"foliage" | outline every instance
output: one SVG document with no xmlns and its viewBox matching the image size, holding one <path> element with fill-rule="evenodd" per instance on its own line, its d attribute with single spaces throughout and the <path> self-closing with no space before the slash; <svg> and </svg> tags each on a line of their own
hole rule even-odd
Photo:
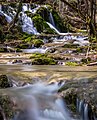
<svg viewBox="0 0 97 120">
<path fill-rule="evenodd" d="M 85 58 L 84 58 L 80 61 L 84 64 L 87 64 L 91 62 L 91 58 L 89 57 Z"/>
<path fill-rule="evenodd" d="M 62 47 L 67 48 L 76 48 L 80 45 L 76 44 L 66 44 Z"/>
<path fill-rule="evenodd" d="M 34 46 L 35 47 L 39 48 L 40 46 L 44 44 L 43 40 L 41 39 L 34 39 L 32 42 Z"/>
<path fill-rule="evenodd" d="M 39 65 L 54 65 L 58 63 L 53 59 L 47 56 L 47 54 L 43 54 L 35 53 L 36 54 L 31 54 L 33 55 L 29 58 L 32 59 L 32 64 Z"/>
<path fill-rule="evenodd" d="M 69 31 L 66 27 L 65 25 L 64 27 L 64 23 L 58 14 L 55 10 L 52 10 L 52 14 L 54 19 L 56 28 L 61 32 L 65 32 Z"/>
<path fill-rule="evenodd" d="M 46 22 L 40 15 L 36 14 L 32 19 L 34 23 L 34 25 L 39 33 L 53 34 L 55 34 L 55 31 L 49 27 L 49 26 Z"/>
<path fill-rule="evenodd" d="M 78 63 L 74 62 L 71 62 L 69 61 L 65 63 L 65 65 L 70 66 L 78 66 Z"/>
<path fill-rule="evenodd" d="M 8 79 L 6 75 L 0 75 L 0 88 L 7 88 L 12 86 L 12 84 Z"/>
</svg>

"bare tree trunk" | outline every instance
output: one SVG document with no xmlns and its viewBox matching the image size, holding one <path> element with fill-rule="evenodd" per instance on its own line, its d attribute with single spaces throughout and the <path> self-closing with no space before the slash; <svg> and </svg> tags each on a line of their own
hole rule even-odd
<svg viewBox="0 0 97 120">
<path fill-rule="evenodd" d="M 11 23 L 10 23 L 8 27 L 8 31 L 10 31 L 15 25 L 15 24 L 18 20 L 18 16 L 22 8 L 22 0 L 20 0 L 17 10 L 17 12 L 14 18 Z"/>
</svg>

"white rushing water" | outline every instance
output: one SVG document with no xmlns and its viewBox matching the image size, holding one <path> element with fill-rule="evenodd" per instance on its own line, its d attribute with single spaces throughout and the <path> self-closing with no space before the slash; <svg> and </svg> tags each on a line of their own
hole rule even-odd
<svg viewBox="0 0 97 120">
<path fill-rule="evenodd" d="M 30 12 L 35 13 L 39 7 L 39 6 L 33 9 L 32 10 L 30 4 L 24 4 L 22 8 L 22 21 L 23 23 L 22 28 L 23 32 L 25 32 L 29 34 L 39 35 L 37 34 L 39 34 L 34 26 L 33 20 L 28 16 L 27 15 L 25 12 L 25 11 L 29 11 Z"/>
<path fill-rule="evenodd" d="M 55 24 L 52 13 L 50 11 L 50 15 L 49 18 L 51 24 L 55 27 Z"/>
<path fill-rule="evenodd" d="M 25 53 L 44 53 L 42 54 L 46 53 L 49 48 L 44 48 L 46 49 L 42 48 L 34 48 L 32 49 L 23 49 L 21 50 Z"/>
<path fill-rule="evenodd" d="M 24 32 L 31 34 L 35 34 L 35 35 L 39 34 L 34 26 L 32 19 L 24 13 L 22 11 L 22 19 L 23 23 L 22 28 L 23 32 Z"/>
<path fill-rule="evenodd" d="M 14 105 L 15 103 L 17 106 L 17 110 L 19 110 L 14 117 L 13 120 L 74 120 L 71 116 L 70 118 L 70 113 L 69 113 L 64 101 L 63 100 L 62 98 L 57 95 L 57 92 L 65 83 L 61 81 L 62 82 L 51 83 L 53 84 L 42 83 L 38 83 L 31 85 L 27 85 L 23 87 L 15 87 L 8 90 L 7 91 L 11 96 L 15 96 L 15 98 L 13 97 L 14 101 Z"/>
</svg>

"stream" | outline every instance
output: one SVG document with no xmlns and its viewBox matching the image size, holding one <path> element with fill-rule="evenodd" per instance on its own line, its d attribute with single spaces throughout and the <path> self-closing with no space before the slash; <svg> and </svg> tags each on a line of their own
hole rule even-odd
<svg viewBox="0 0 97 120">
<path fill-rule="evenodd" d="M 14 120 L 82 120 L 79 118 L 74 118 L 71 113 L 66 106 L 66 104 L 65 102 L 59 94 L 57 93 L 60 88 L 65 85 L 65 81 L 67 80 L 80 79 L 87 79 L 97 76 L 96 74 L 97 70 L 96 72 L 97 67 L 76 67 L 56 66 L 37 66 L 19 65 L 2 65 L 4 64 L 0 65 L 0 74 L 5 74 L 9 77 L 8 78 L 18 83 L 20 82 L 24 82 L 28 83 L 23 86 L 17 87 L 16 86 L 9 88 L 5 89 L 1 89 L 0 92 L 2 94 L 6 94 L 12 97 L 17 105 L 17 108 L 19 112 L 16 113 L 13 119 Z M 87 104 L 86 106 L 85 111 L 86 116 L 84 117 L 87 119 L 81 119 L 84 120 L 90 120 L 88 119 L 87 118 Z"/>
</svg>

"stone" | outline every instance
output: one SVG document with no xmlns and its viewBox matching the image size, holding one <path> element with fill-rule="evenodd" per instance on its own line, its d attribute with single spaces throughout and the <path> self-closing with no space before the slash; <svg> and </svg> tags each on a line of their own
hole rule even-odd
<svg viewBox="0 0 97 120">
<path fill-rule="evenodd" d="M 12 87 L 12 82 L 8 79 L 6 75 L 0 75 L 0 88 L 5 88 Z"/>
</svg>

